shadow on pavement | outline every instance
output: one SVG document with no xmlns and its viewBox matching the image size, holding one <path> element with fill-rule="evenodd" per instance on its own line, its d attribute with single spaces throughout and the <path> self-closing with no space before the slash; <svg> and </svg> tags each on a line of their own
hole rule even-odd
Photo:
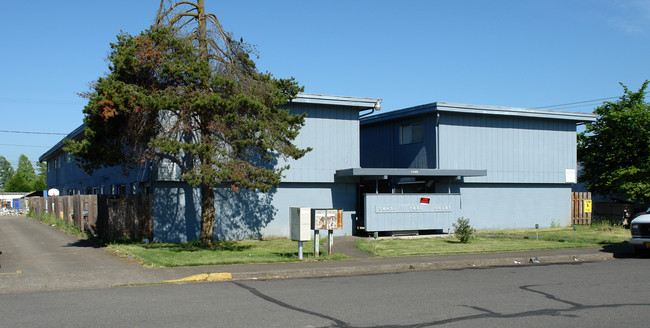
<svg viewBox="0 0 650 328">
<path fill-rule="evenodd" d="M 94 248 L 104 248 L 107 246 L 106 245 L 97 240 L 93 239 L 82 239 L 75 242 L 67 244 L 66 247 L 75 247 Z"/>
<path fill-rule="evenodd" d="M 601 252 L 612 253 L 615 258 L 619 259 L 634 258 L 646 258 L 650 257 L 649 253 L 636 253 L 634 247 L 627 242 L 622 242 L 624 243 L 606 245 L 602 248 Z"/>
</svg>

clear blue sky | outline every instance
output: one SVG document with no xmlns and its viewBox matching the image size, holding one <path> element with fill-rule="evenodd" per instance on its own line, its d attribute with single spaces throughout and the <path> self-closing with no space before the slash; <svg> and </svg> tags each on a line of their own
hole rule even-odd
<svg viewBox="0 0 650 328">
<path fill-rule="evenodd" d="M 650 75 L 650 1 L 598 0 L 498 1 L 425 0 L 289 1 L 227 1 L 205 0 L 208 11 L 216 14 L 224 27 L 236 36 L 256 45 L 259 53 L 258 67 L 279 77 L 296 77 L 308 93 L 383 98 L 382 111 L 389 111 L 436 101 L 531 108 L 621 96 L 620 81 L 635 91 Z M 137 34 L 152 24 L 159 0 L 64 1 L 34 0 L 28 2 L 0 0 L 2 41 L 0 56 L 0 131 L 69 133 L 82 123 L 85 100 L 76 94 L 88 90 L 88 83 L 106 74 L 109 45 L 120 31 Z M 0 156 L 5 156 L 15 167 L 21 153 L 33 161 L 63 138 L 58 135 L 40 135 L 0 132 Z M 556 110 L 591 112 L 598 102 Z"/>
</svg>

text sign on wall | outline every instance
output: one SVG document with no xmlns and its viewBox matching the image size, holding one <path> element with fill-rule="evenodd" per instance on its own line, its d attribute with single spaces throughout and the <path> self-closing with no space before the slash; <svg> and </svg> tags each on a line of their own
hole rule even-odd
<svg viewBox="0 0 650 328">
<path fill-rule="evenodd" d="M 424 205 L 416 204 L 418 205 L 402 204 L 394 204 L 385 206 L 381 205 L 377 205 L 375 209 L 375 213 L 433 213 L 452 212 L 452 206 L 446 205 Z"/>
<path fill-rule="evenodd" d="M 583 200 L 583 203 L 584 213 L 592 213 L 592 200 Z"/>
</svg>

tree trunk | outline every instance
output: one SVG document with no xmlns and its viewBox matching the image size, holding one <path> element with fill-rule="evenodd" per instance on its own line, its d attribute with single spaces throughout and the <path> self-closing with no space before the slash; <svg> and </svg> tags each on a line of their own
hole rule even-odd
<svg viewBox="0 0 650 328">
<path fill-rule="evenodd" d="M 205 13 L 204 2 L 203 0 L 198 0 L 197 3 L 198 33 L 199 53 L 199 57 L 204 60 L 208 60 L 208 51 L 207 30 L 206 17 Z"/>
<path fill-rule="evenodd" d="M 215 202 L 214 189 L 213 185 L 209 185 L 204 183 L 201 186 L 201 222 L 200 241 L 208 245 L 212 244 L 214 237 L 215 207 Z"/>
</svg>

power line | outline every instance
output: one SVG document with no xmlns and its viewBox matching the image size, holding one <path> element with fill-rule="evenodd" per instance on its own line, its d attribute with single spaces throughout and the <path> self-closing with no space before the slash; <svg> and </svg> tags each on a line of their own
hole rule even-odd
<svg viewBox="0 0 650 328">
<path fill-rule="evenodd" d="M 589 100 L 582 101 L 569 103 L 553 105 L 534 107 L 532 108 L 535 109 L 545 109 L 561 107 L 563 108 L 582 107 L 587 106 L 589 105 L 575 106 L 571 106 L 574 105 L 585 104 L 594 102 L 598 102 L 606 100 L 621 98 L 618 96 L 616 97 L 610 97 L 597 99 Z"/>
<path fill-rule="evenodd" d="M 0 103 L 6 103 L 29 104 L 57 104 L 66 105 L 79 104 L 83 104 L 86 100 L 81 99 L 77 100 L 61 100 L 63 99 L 55 100 L 28 99 L 23 98 L 21 99 L 16 99 L 0 97 Z"/>
<path fill-rule="evenodd" d="M 5 133 L 24 134 L 29 134 L 48 135 L 63 135 L 63 136 L 67 135 L 66 133 L 48 132 L 42 132 L 24 131 L 4 130 L 0 130 L 1 133 Z"/>
<path fill-rule="evenodd" d="M 42 148 L 50 148 L 50 146 L 46 146 L 30 145 L 11 144 L 0 144 L 0 146 L 8 146 L 25 147 Z"/>
</svg>

